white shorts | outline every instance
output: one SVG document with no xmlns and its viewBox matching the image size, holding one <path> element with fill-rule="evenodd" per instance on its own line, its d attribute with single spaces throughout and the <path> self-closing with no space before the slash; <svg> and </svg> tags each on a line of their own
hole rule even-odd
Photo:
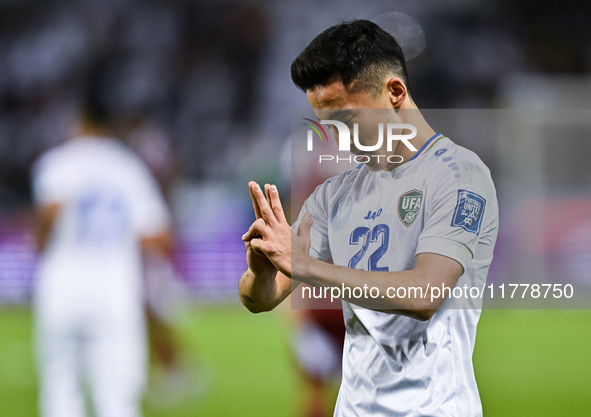
<svg viewBox="0 0 591 417">
<path fill-rule="evenodd" d="M 109 310 L 109 306 L 74 305 L 66 303 L 60 308 L 58 303 L 51 303 L 51 307 L 45 306 L 36 306 L 36 328 L 38 363 L 40 378 L 40 407 L 42 417 L 82 417 L 86 416 L 83 384 L 87 384 L 90 394 L 96 417 L 137 417 L 141 415 L 140 402 L 146 378 L 147 359 L 143 311 L 140 309 L 132 314 Z"/>
</svg>

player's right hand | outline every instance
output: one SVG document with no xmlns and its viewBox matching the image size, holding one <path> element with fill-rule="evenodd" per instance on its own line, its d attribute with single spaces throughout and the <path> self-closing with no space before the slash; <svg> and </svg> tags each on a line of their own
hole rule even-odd
<svg viewBox="0 0 591 417">
<path fill-rule="evenodd" d="M 277 269 L 262 251 L 254 249 L 251 244 L 252 237 L 244 241 L 246 251 L 247 263 L 252 273 L 257 277 L 262 277 L 271 274 L 271 276 L 275 276 Z M 261 210 L 249 183 L 249 190 L 255 215 L 255 222 L 262 218 Z M 250 231 L 250 228 L 247 233 L 247 235 Z"/>
<path fill-rule="evenodd" d="M 253 249 L 250 241 L 244 242 L 245 245 L 247 262 L 249 268 L 255 277 L 264 277 L 273 276 L 276 274 L 277 270 L 271 261 L 267 257 L 265 254 L 259 251 L 258 252 Z"/>
<path fill-rule="evenodd" d="M 242 236 L 243 241 L 249 241 L 256 252 L 263 252 L 266 256 L 281 273 L 287 277 L 291 277 L 291 241 L 294 234 L 286 220 L 285 216 L 276 186 L 265 183 L 264 192 L 256 182 L 250 181 L 249 186 L 257 218 L 251 226 L 248 232 Z"/>
</svg>

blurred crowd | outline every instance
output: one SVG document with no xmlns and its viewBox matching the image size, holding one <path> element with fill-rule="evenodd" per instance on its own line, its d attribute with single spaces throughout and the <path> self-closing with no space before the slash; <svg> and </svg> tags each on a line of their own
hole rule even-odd
<svg viewBox="0 0 591 417">
<path fill-rule="evenodd" d="M 127 134 L 136 127 L 138 119 L 159 127 L 178 157 L 184 174 L 197 179 L 208 175 L 211 155 L 227 147 L 231 129 L 251 122 L 253 110 L 258 99 L 256 84 L 268 36 L 267 21 L 261 4 L 236 1 L 215 2 L 154 1 L 45 1 L 1 2 L 0 10 L 0 198 L 3 206 L 27 201 L 28 167 L 39 153 L 67 138 L 76 119 L 86 76 L 97 60 L 107 60 L 118 88 L 107 92 L 112 108 L 124 117 L 121 128 Z"/>
<path fill-rule="evenodd" d="M 119 115 L 114 134 L 141 155 L 160 184 L 172 212 L 175 229 L 175 266 L 180 275 L 203 294 L 235 298 L 235 286 L 244 262 L 240 236 L 251 221 L 245 184 L 251 179 L 279 184 L 288 193 L 289 153 L 284 152 L 291 130 L 291 110 L 309 108 L 305 95 L 293 86 L 289 69 L 292 61 L 314 36 L 336 22 L 356 18 L 377 19 L 396 30 L 396 21 L 388 22 L 391 11 L 404 13 L 421 26 L 418 32 L 399 39 L 404 49 L 424 41 L 425 50 L 408 62 L 410 92 L 421 109 L 459 109 L 509 107 L 519 105 L 506 100 L 507 93 L 532 74 L 584 77 L 591 67 L 591 28 L 586 21 L 591 5 L 580 0 L 569 2 L 569 7 L 550 1 L 434 0 L 416 1 L 300 0 L 83 0 L 0 0 L 0 298 L 27 299 L 36 260 L 28 237 L 31 167 L 40 154 L 68 138 L 79 121 L 85 87 L 97 62 L 108 66 L 112 88 L 103 92 L 113 112 Z M 458 143 L 475 151 L 490 168 L 494 176 L 505 171 L 494 130 L 482 128 L 476 120 L 451 133 Z M 572 94 L 561 90 L 560 84 L 551 79 L 537 84 L 538 95 L 551 103 L 561 92 L 567 108 Z M 582 98 L 586 94 L 577 81 L 569 91 Z M 568 158 L 551 172 L 569 170 Z M 314 189 L 316 179 L 300 189 Z M 554 87 L 550 95 L 543 93 L 548 86 Z"/>
<path fill-rule="evenodd" d="M 462 0 L 414 2 L 377 0 L 368 4 L 355 1 L 337 1 L 285 0 L 274 2 L 259 0 L 190 1 L 186 0 L 44 0 L 0 1 L 0 205 L 5 208 L 29 202 L 29 169 L 33 160 L 44 150 L 64 140 L 77 116 L 82 84 L 94 60 L 108 58 L 120 88 L 108 92 L 113 108 L 129 118 L 122 128 L 129 134 L 139 119 L 158 129 L 175 159 L 176 170 L 186 178 L 197 180 L 230 180 L 238 169 L 235 158 L 247 159 L 253 142 L 263 142 L 270 153 L 278 149 L 280 140 L 289 135 L 289 110 L 306 106 L 305 96 L 295 89 L 289 79 L 289 63 L 316 33 L 340 20 L 375 17 L 393 10 L 408 13 L 423 26 L 427 49 L 409 64 L 411 91 L 421 108 L 485 108 L 499 106 L 496 93 L 505 75 L 518 72 L 583 73 L 591 69 L 591 28 L 586 21 L 591 5 L 582 1 L 569 2 L 569 8 L 558 2 L 525 0 L 513 1 Z M 257 171 L 242 160 L 242 173 Z"/>
</svg>

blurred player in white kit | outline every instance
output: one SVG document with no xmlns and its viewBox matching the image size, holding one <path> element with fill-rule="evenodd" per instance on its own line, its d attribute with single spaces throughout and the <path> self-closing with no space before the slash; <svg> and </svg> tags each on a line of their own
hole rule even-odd
<svg viewBox="0 0 591 417">
<path fill-rule="evenodd" d="M 79 135 L 42 155 L 34 167 L 33 192 L 37 208 L 36 237 L 42 256 L 39 267 L 35 303 L 37 350 L 40 374 L 40 409 L 43 417 L 85 417 L 84 383 L 88 385 L 95 416 L 100 417 L 133 417 L 141 415 L 140 401 L 145 382 L 147 361 L 145 335 L 143 287 L 141 266 L 142 250 L 158 251 L 166 254 L 170 249 L 169 213 L 157 185 L 146 166 L 133 152 L 111 137 L 109 128 L 113 117 L 101 96 L 107 85 L 106 79 L 98 70 L 90 80 Z"/>
</svg>

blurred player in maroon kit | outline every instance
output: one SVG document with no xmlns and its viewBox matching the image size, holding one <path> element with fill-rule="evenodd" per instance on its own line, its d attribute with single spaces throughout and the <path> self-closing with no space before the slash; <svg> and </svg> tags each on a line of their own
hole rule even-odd
<svg viewBox="0 0 591 417">
<path fill-rule="evenodd" d="M 323 417 L 332 414 L 327 407 L 329 403 L 332 410 L 336 396 L 336 385 L 340 381 L 342 356 L 345 332 L 341 309 L 326 299 L 314 300 L 314 305 L 305 309 L 289 309 L 295 323 L 291 343 L 292 350 L 297 367 L 303 379 L 304 385 L 304 417 Z"/>
<path fill-rule="evenodd" d="M 304 417 L 322 417 L 330 415 L 336 399 L 336 385 L 340 380 L 341 374 L 342 356 L 345 333 L 342 309 L 340 299 L 333 302 L 327 299 L 302 299 L 297 302 L 303 304 L 302 308 L 291 308 L 291 303 L 285 303 L 289 306 L 287 313 L 293 327 L 291 338 L 292 353 L 296 367 L 301 375 L 304 385 Z M 291 140 L 288 139 L 282 153 L 281 161 L 282 171 L 282 189 L 286 190 L 282 197 L 285 202 L 286 215 L 289 220 L 291 213 L 291 200 L 305 199 L 314 189 L 317 182 L 325 173 L 318 170 L 315 164 L 305 167 L 306 177 L 303 184 L 298 187 L 299 195 L 292 195 L 295 190 L 291 190 Z M 330 410 L 326 407 L 330 404 Z"/>
</svg>

